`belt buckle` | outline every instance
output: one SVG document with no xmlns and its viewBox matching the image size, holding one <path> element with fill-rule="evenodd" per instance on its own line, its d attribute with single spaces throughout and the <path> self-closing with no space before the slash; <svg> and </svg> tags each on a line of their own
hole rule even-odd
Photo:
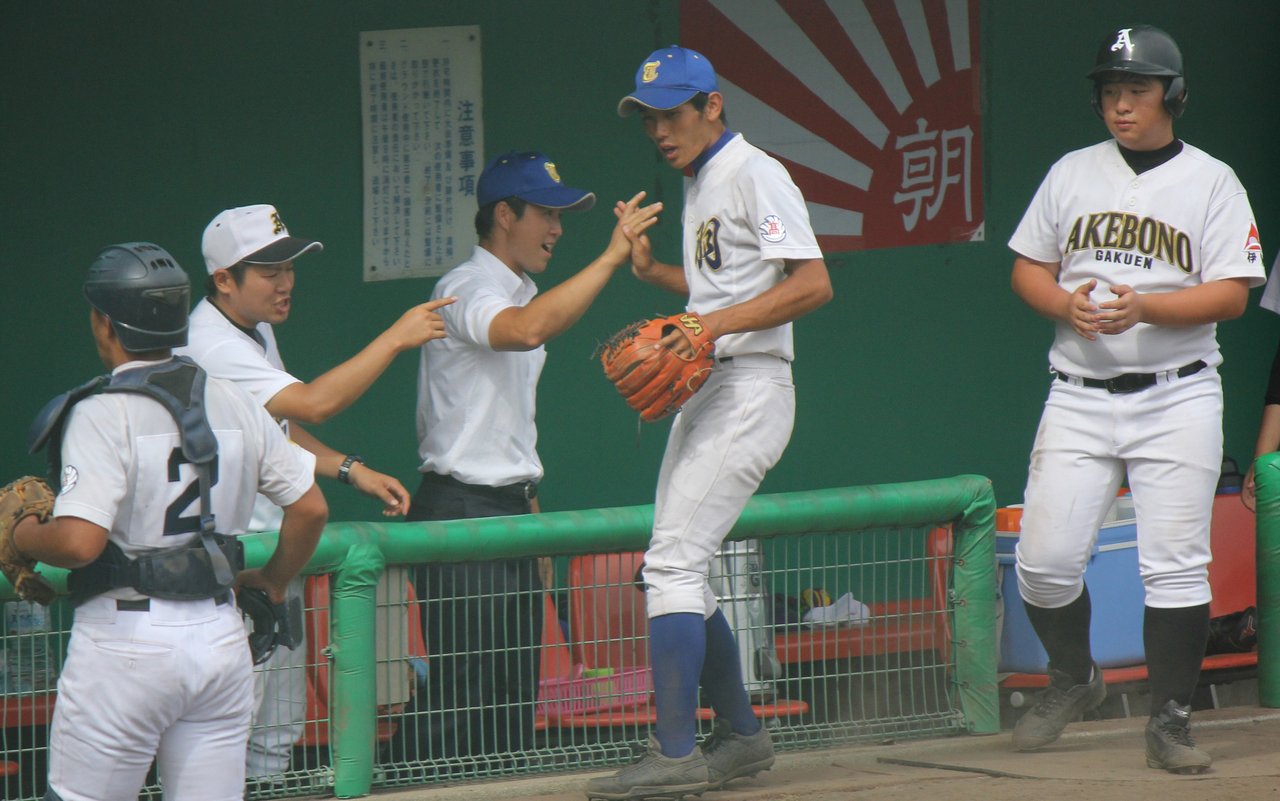
<svg viewBox="0 0 1280 801">
<path fill-rule="evenodd" d="M 1108 392 L 1114 394 L 1129 394 L 1146 389 L 1154 384 L 1154 377 L 1148 374 L 1123 374 L 1104 380 L 1104 385 Z"/>
<path fill-rule="evenodd" d="M 537 486 L 535 482 L 530 481 L 523 484 L 523 491 L 525 500 L 530 501 L 536 497 L 537 491 Z"/>
</svg>

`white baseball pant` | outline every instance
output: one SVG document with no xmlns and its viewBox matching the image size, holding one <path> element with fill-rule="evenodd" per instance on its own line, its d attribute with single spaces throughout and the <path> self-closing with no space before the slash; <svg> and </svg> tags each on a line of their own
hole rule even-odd
<svg viewBox="0 0 1280 801">
<path fill-rule="evenodd" d="M 1019 591 L 1025 601 L 1048 609 L 1069 605 L 1082 591 L 1083 575 L 1103 519 L 1127 473 L 1135 508 L 1140 575 L 1144 584 L 1147 607 L 1178 608 L 1208 603 L 1211 598 L 1207 568 L 1211 560 L 1209 533 L 1212 504 L 1222 464 L 1222 389 L 1219 374 L 1211 367 L 1186 378 L 1172 378 L 1140 392 L 1119 394 L 1053 380 L 1033 448 L 1016 560 Z"/>
<path fill-rule="evenodd" d="M 240 613 L 232 602 L 150 600 L 150 611 L 120 611 L 114 598 L 98 595 L 76 609 L 51 729 L 49 785 L 65 801 L 136 801 L 154 759 L 162 782 L 166 801 L 242 801 L 244 790 L 244 757 L 252 709 L 251 660 Z"/>
<path fill-rule="evenodd" d="M 306 720 L 307 692 L 306 660 L 307 649 L 304 635 L 294 649 L 278 647 L 264 663 L 254 667 L 254 710 L 252 728 L 246 756 L 246 774 L 250 779 L 280 775 L 289 769 L 294 745 L 303 734 Z M 288 598 L 302 597 L 306 576 L 298 575 L 289 583 Z M 252 624 L 246 619 L 246 628 Z"/>
<path fill-rule="evenodd" d="M 652 538 L 643 561 L 648 617 L 677 613 L 699 613 L 708 618 L 717 609 L 717 600 L 708 583 L 710 561 L 768 471 L 777 463 L 789 441 L 794 423 L 795 401 L 790 365 L 776 356 L 746 355 L 718 364 L 702 388 L 693 396 L 673 422 L 659 475 Z"/>
</svg>

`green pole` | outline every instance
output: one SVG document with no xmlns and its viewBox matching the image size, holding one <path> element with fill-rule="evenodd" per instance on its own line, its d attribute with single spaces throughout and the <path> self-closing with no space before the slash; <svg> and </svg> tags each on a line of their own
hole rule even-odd
<svg viewBox="0 0 1280 801">
<path fill-rule="evenodd" d="M 955 593 L 953 645 L 956 663 L 956 681 L 960 696 L 960 704 L 969 733 L 977 735 L 995 734 L 1000 732 L 997 674 L 998 655 L 995 631 L 997 586 L 995 546 L 995 501 L 990 482 L 984 479 L 956 524 L 953 563 L 953 585 Z"/>
<path fill-rule="evenodd" d="M 1258 634 L 1258 666 L 1259 702 L 1261 706 L 1272 708 L 1280 707 L 1280 453 L 1271 453 L 1258 458 L 1254 465 L 1256 488 L 1256 551 Z"/>
<path fill-rule="evenodd" d="M 330 744 L 334 775 L 334 794 L 339 798 L 351 798 L 370 794 L 376 738 L 375 626 L 376 586 L 385 567 L 383 555 L 375 546 L 361 543 L 352 545 L 346 557 L 337 567 L 331 580 L 331 667 L 333 702 L 330 707 Z"/>
</svg>

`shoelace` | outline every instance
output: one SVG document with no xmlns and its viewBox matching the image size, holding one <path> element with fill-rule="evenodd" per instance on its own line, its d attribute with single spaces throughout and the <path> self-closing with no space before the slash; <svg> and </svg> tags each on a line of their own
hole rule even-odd
<svg viewBox="0 0 1280 801">
<path fill-rule="evenodd" d="M 1054 686 L 1049 686 L 1038 698 L 1034 708 L 1035 713 L 1042 717 L 1049 717 L 1070 701 L 1068 693 Z"/>
<path fill-rule="evenodd" d="M 1158 724 L 1159 728 L 1168 739 L 1179 745 L 1194 748 L 1195 744 L 1189 732 L 1189 727 L 1182 726 L 1175 722 L 1166 720 L 1160 720 Z"/>
<path fill-rule="evenodd" d="M 722 735 L 719 729 L 715 729 L 704 741 L 701 748 L 706 755 L 712 753 L 729 742 L 729 737 Z"/>
</svg>

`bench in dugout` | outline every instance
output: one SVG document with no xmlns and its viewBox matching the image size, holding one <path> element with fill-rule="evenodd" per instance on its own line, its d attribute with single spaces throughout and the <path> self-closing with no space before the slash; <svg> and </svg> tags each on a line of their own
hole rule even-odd
<svg viewBox="0 0 1280 801">
<path fill-rule="evenodd" d="M 609 728 L 646 726 L 655 723 L 648 658 L 648 627 L 643 591 L 636 580 L 643 552 L 589 554 L 572 558 L 569 564 L 569 640 L 548 626 L 544 648 L 556 649 L 558 672 L 548 673 L 545 655 L 539 710 L 539 727 Z M 816 626 L 780 624 L 774 614 L 775 596 L 768 593 L 770 580 L 789 587 L 793 577 L 763 570 L 764 607 L 770 619 L 760 622 L 768 653 L 752 655 L 743 641 L 759 641 L 761 631 L 750 630 L 740 614 L 734 627 L 740 647 L 745 647 L 744 674 L 756 715 L 761 719 L 801 723 L 811 711 L 806 680 L 795 678 L 806 667 L 840 675 L 826 678 L 847 683 L 853 678 L 851 665 L 919 653 L 930 653 L 932 662 L 944 668 L 950 656 L 947 596 L 951 548 L 951 528 L 945 525 L 925 532 L 923 563 L 927 590 L 920 596 L 868 603 L 868 618 L 855 624 Z M 714 718 L 711 708 L 699 708 L 698 719 L 706 722 Z M 734 625 L 732 603 L 722 595 L 722 607 Z M 887 682 L 882 681 L 874 689 L 858 688 L 854 692 L 884 693 Z M 774 661 L 771 669 L 761 669 L 761 661 Z M 882 700 L 867 707 L 895 706 Z M 920 660 L 905 660 L 895 665 L 918 664 Z"/>
</svg>

